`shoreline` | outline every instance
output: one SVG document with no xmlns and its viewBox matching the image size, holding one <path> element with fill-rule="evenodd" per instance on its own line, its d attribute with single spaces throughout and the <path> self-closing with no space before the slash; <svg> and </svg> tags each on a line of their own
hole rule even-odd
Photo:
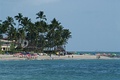
<svg viewBox="0 0 120 80">
<path fill-rule="evenodd" d="M 51 55 L 52 56 L 45 55 L 41 56 L 37 55 L 37 58 L 28 58 L 30 59 L 23 57 L 15 57 L 12 55 L 0 55 L 0 61 L 5 61 L 18 60 L 87 60 L 92 59 L 90 60 L 94 59 L 98 59 L 96 55 L 67 55 L 63 56 Z M 112 57 L 114 58 L 104 56 L 100 56 L 99 60 L 100 59 L 107 60 L 116 59 L 120 59 L 120 58 L 116 58 Z"/>
</svg>

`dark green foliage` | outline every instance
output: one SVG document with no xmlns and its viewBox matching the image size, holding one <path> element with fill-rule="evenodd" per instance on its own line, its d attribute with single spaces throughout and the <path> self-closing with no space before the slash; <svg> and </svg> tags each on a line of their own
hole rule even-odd
<svg viewBox="0 0 120 80">
<path fill-rule="evenodd" d="M 42 52 L 45 48 L 50 49 L 61 46 L 66 44 L 69 38 L 71 38 L 71 31 L 70 33 L 69 29 L 64 29 L 64 28 L 59 21 L 56 20 L 56 18 L 53 19 L 49 25 L 46 21 L 47 21 L 47 20 L 46 16 L 43 11 L 41 11 L 36 14 L 37 15 L 36 19 L 40 19 L 35 22 L 32 22 L 30 18 L 26 17 L 23 16 L 22 13 L 18 13 L 18 15 L 17 15 L 13 18 L 8 16 L 6 20 L 0 23 L 0 38 L 2 38 L 1 34 L 7 35 L 7 36 L 9 40 L 13 40 L 17 41 L 15 42 L 19 47 L 21 46 L 21 42 L 18 41 L 20 40 L 28 40 L 29 44 L 26 48 L 27 49 L 21 49 L 24 50 L 33 50 L 38 51 L 38 50 Z M 17 20 L 17 23 L 13 22 L 15 21 L 13 20 Z M 16 23 L 17 24 L 17 28 L 16 25 Z"/>
</svg>

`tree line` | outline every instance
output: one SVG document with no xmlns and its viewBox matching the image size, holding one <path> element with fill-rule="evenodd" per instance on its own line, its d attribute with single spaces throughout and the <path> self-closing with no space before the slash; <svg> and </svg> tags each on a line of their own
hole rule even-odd
<svg viewBox="0 0 120 80">
<path fill-rule="evenodd" d="M 4 34 L 5 35 L 6 35 L 8 40 L 15 41 L 15 46 L 16 44 L 18 49 L 23 49 L 21 50 L 32 47 L 33 48 L 35 49 L 33 50 L 38 50 L 42 51 L 46 48 L 50 48 L 51 49 L 56 48 L 60 46 L 66 45 L 68 41 L 69 38 L 71 38 L 71 31 L 70 33 L 69 29 L 64 29 L 64 28 L 59 21 L 55 18 L 53 18 L 51 22 L 48 25 L 46 16 L 43 11 L 39 11 L 36 15 L 36 21 L 34 22 L 29 18 L 22 15 L 22 13 L 17 13 L 19 14 L 13 17 L 8 16 L 6 19 L 7 20 L 2 21 L 1 19 L 0 24 L 0 38 L 2 39 Z M 26 48 L 23 48 L 21 45 L 21 44 L 23 40 L 27 40 L 29 44 L 28 45 Z M 20 41 L 21 39 L 21 43 Z"/>
</svg>

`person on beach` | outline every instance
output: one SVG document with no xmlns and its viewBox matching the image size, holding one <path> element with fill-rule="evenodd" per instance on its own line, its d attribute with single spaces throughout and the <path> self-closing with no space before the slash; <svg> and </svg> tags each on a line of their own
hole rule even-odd
<svg viewBox="0 0 120 80">
<path fill-rule="evenodd" d="M 73 54 L 72 57 L 73 59 Z"/>
<path fill-rule="evenodd" d="M 96 57 L 98 59 L 100 59 L 100 54 L 97 54 Z"/>
</svg>

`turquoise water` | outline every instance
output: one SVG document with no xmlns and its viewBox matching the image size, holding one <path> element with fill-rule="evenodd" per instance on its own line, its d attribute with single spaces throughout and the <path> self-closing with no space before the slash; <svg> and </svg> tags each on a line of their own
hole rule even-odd
<svg viewBox="0 0 120 80">
<path fill-rule="evenodd" d="M 120 60 L 47 60 L 39 61 L 35 60 L 33 61 L 29 61 L 25 60 L 27 61 L 0 61 L 0 80 L 120 80 Z"/>
</svg>

